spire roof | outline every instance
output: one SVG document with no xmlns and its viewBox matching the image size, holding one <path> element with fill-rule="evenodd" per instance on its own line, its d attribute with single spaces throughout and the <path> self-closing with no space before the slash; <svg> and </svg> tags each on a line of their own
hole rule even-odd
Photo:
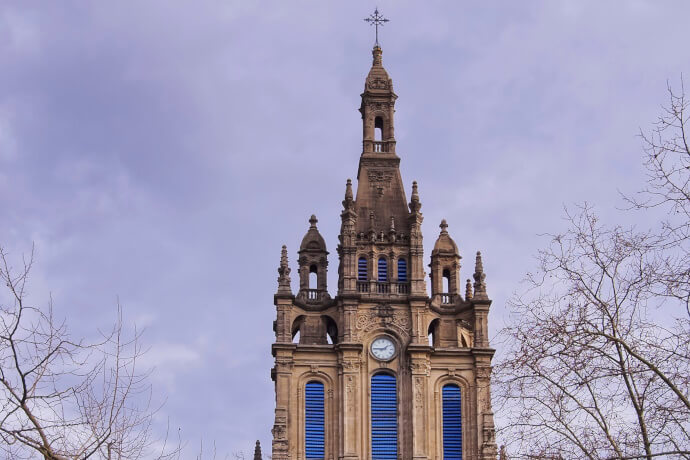
<svg viewBox="0 0 690 460">
<path fill-rule="evenodd" d="M 382 64 L 382 50 L 380 46 L 376 45 L 372 51 L 373 60 L 371 69 L 370 70 L 365 81 L 365 93 L 369 92 L 374 94 L 379 93 L 393 93 L 393 84 L 391 79 Z"/>
</svg>

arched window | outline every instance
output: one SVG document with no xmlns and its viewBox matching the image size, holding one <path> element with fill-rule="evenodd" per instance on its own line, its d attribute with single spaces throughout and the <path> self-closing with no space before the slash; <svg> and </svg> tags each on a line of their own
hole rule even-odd
<svg viewBox="0 0 690 460">
<path fill-rule="evenodd" d="M 398 259 L 398 281 L 402 282 L 406 282 L 407 280 L 407 266 L 406 259 L 400 258 L 402 259 Z"/>
<path fill-rule="evenodd" d="M 308 288 L 311 289 L 317 289 L 317 266 L 315 265 L 311 265 L 309 271 L 309 284 Z"/>
<path fill-rule="evenodd" d="M 397 460 L 397 388 L 395 376 L 388 374 L 379 373 L 372 376 L 371 383 L 371 432 L 372 460 Z"/>
<path fill-rule="evenodd" d="M 358 261 L 358 281 L 367 281 L 368 276 L 367 275 L 368 271 L 367 264 L 367 259 L 364 257 L 360 257 Z"/>
<path fill-rule="evenodd" d="M 443 456 L 444 460 L 462 460 L 462 436 L 461 403 L 461 391 L 458 385 L 452 384 L 444 385 L 442 392 L 443 416 Z"/>
<path fill-rule="evenodd" d="M 443 282 L 442 293 L 450 293 L 450 289 L 449 285 L 450 281 L 450 272 L 448 269 L 444 269 L 442 275 Z"/>
<path fill-rule="evenodd" d="M 379 116 L 375 118 L 375 135 L 374 140 L 377 141 L 382 141 L 383 139 L 383 118 Z"/>
<path fill-rule="evenodd" d="M 387 260 L 383 257 L 382 257 L 378 259 L 378 281 L 383 282 L 387 281 L 388 279 L 387 274 Z"/>
<path fill-rule="evenodd" d="M 319 459 L 321 460 L 325 458 L 325 421 L 324 398 L 324 386 L 322 382 L 311 381 L 306 384 L 305 389 L 305 455 L 306 459 Z"/>
</svg>

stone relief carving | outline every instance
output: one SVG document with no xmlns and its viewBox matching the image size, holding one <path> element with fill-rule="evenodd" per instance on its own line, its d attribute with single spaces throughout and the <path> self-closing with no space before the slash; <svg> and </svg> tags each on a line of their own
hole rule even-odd
<svg viewBox="0 0 690 460">
<path fill-rule="evenodd" d="M 424 361 L 414 361 L 410 363 L 410 371 L 414 374 L 421 374 L 429 376 L 431 368 L 429 363 Z"/>
<path fill-rule="evenodd" d="M 354 397 L 356 388 L 356 384 L 354 376 L 348 375 L 346 379 L 346 392 L 348 396 L 348 407 L 353 408 L 355 403 L 355 399 Z"/>
<path fill-rule="evenodd" d="M 342 368 L 347 371 L 358 371 L 360 368 L 360 363 L 359 359 L 344 359 L 342 362 Z"/>
<path fill-rule="evenodd" d="M 357 316 L 355 327 L 357 340 L 361 340 L 367 332 L 381 326 L 394 329 L 404 336 L 409 336 L 410 326 L 410 321 L 406 312 L 393 311 L 392 307 L 381 306 L 376 309 L 360 313 Z"/>
<path fill-rule="evenodd" d="M 273 428 L 272 432 L 274 439 L 279 440 L 285 440 L 286 438 L 286 430 L 285 426 L 276 424 Z"/>
<path fill-rule="evenodd" d="M 477 378 L 480 379 L 486 379 L 486 380 L 490 379 L 491 371 L 492 371 L 491 367 L 477 367 L 476 370 Z"/>
<path fill-rule="evenodd" d="M 389 82 L 385 79 L 380 77 L 376 77 L 373 79 L 368 81 L 368 87 L 371 89 L 388 89 L 389 87 Z"/>
<path fill-rule="evenodd" d="M 422 378 L 418 377 L 415 380 L 415 407 L 418 408 L 423 408 L 424 404 L 423 383 Z"/>
<path fill-rule="evenodd" d="M 376 190 L 379 196 L 383 195 L 385 191 L 389 190 L 393 177 L 393 173 L 389 171 L 371 170 L 368 173 L 368 178 L 372 189 Z"/>
</svg>

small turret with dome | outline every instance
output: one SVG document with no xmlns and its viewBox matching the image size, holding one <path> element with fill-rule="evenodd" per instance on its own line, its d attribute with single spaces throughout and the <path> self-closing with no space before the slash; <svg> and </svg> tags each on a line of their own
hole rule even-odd
<svg viewBox="0 0 690 460">
<path fill-rule="evenodd" d="M 430 274 L 433 300 L 437 301 L 440 300 L 441 304 L 453 304 L 460 299 L 460 261 L 461 257 L 456 244 L 447 231 L 448 225 L 444 218 L 440 225 L 441 231 L 435 244 L 431 255 Z"/>
<path fill-rule="evenodd" d="M 314 214 L 309 220 L 310 226 L 302 241 L 298 252 L 299 256 L 298 261 L 299 266 L 300 288 L 296 299 L 307 302 L 322 302 L 330 299 L 327 289 L 327 279 L 328 253 L 325 242 L 316 225 L 318 220 Z"/>
</svg>

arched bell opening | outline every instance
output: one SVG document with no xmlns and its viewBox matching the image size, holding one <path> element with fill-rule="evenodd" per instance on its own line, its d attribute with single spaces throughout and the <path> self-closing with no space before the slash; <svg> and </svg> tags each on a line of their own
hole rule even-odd
<svg viewBox="0 0 690 460">
<path fill-rule="evenodd" d="M 337 324 L 334 319 L 329 316 L 323 315 L 322 320 L 324 321 L 326 333 L 326 340 L 328 344 L 338 344 L 338 329 Z"/>
<path fill-rule="evenodd" d="M 301 330 L 305 317 L 302 315 L 296 318 L 293 322 L 291 329 L 291 335 L 292 343 L 300 344 L 301 335 Z"/>
<path fill-rule="evenodd" d="M 316 265 L 312 264 L 309 268 L 309 276 L 308 289 L 313 290 L 318 289 L 318 269 Z"/>
<path fill-rule="evenodd" d="M 450 271 L 448 268 L 444 268 L 442 274 L 442 294 L 448 294 L 451 292 L 450 289 L 450 282 L 451 276 Z"/>
<path fill-rule="evenodd" d="M 377 143 L 383 141 L 384 128 L 384 124 L 383 117 L 379 116 L 377 116 L 376 118 L 375 116 L 374 129 L 374 139 Z"/>
<path fill-rule="evenodd" d="M 440 320 L 437 318 L 429 323 L 428 334 L 429 345 L 432 346 L 437 347 L 439 342 L 438 329 L 440 324 Z"/>
</svg>

